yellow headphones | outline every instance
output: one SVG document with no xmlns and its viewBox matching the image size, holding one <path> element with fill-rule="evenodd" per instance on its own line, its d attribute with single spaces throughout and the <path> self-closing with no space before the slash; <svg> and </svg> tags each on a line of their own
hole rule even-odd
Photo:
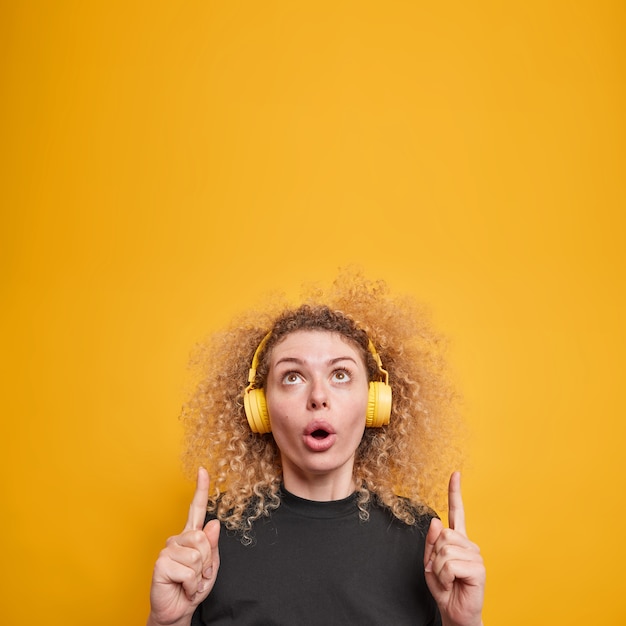
<svg viewBox="0 0 626 626">
<path fill-rule="evenodd" d="M 261 434 L 272 432 L 265 394 L 263 389 L 254 388 L 259 356 L 272 334 L 268 333 L 263 339 L 257 348 L 254 354 L 248 378 L 249 383 L 244 392 L 244 408 L 249 425 L 253 432 Z M 368 348 L 376 361 L 380 374 L 385 381 L 373 381 L 369 382 L 368 404 L 365 418 L 367 427 L 380 427 L 389 423 L 391 411 L 392 389 L 388 382 L 388 373 L 382 366 L 381 360 L 371 340 L 369 340 Z"/>
</svg>

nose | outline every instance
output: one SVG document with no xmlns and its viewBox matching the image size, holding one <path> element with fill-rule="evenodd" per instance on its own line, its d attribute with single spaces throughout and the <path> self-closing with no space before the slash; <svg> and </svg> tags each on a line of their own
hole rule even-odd
<svg viewBox="0 0 626 626">
<path fill-rule="evenodd" d="M 329 400 L 327 391 L 323 383 L 318 380 L 314 380 L 311 385 L 309 393 L 307 405 L 310 410 L 318 410 L 328 408 L 329 404 L 328 403 Z"/>
</svg>

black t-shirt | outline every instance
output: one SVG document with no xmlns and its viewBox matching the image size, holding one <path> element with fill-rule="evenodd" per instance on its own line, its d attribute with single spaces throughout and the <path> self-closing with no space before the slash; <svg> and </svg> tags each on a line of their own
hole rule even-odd
<svg viewBox="0 0 626 626">
<path fill-rule="evenodd" d="M 386 508 L 371 503 L 369 521 L 360 520 L 355 494 L 340 501 L 320 502 L 306 500 L 282 490 L 280 507 L 254 524 L 254 544 L 246 546 L 241 543 L 240 536 L 222 527 L 219 544 L 221 564 L 215 585 L 210 595 L 197 609 L 192 620 L 192 626 L 215 624 L 303 626 L 310 625 L 402 625 L 435 626 L 441 623 L 436 605 L 425 583 L 423 562 L 424 544 L 430 518 L 422 517 L 414 527 L 397 520 Z"/>
</svg>

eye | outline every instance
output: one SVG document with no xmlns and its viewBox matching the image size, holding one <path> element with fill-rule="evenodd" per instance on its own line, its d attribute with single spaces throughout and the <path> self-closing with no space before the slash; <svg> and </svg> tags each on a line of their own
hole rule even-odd
<svg viewBox="0 0 626 626">
<path fill-rule="evenodd" d="M 282 383 L 287 385 L 291 385 L 296 384 L 302 381 L 302 377 L 298 372 L 290 371 L 285 374 L 282 378 Z"/>
<path fill-rule="evenodd" d="M 346 369 L 342 368 L 342 369 L 335 370 L 332 374 L 332 382 L 345 383 L 351 381 L 351 376 L 350 372 Z"/>
</svg>

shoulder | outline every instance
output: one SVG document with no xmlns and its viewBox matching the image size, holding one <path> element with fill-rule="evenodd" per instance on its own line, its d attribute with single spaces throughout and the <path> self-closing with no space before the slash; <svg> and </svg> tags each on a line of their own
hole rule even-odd
<svg viewBox="0 0 626 626">
<path fill-rule="evenodd" d="M 231 539 L 235 538 L 244 545 L 249 545 L 254 542 L 254 530 L 258 523 L 269 518 L 280 505 L 281 501 L 280 496 L 270 488 L 244 497 L 238 497 L 229 492 L 224 492 L 215 500 L 209 502 L 205 519 L 205 524 L 214 519 L 219 519 L 223 531 L 220 535 L 220 542 L 227 537 Z"/>
<path fill-rule="evenodd" d="M 389 503 L 383 502 L 376 494 L 372 494 L 370 510 L 370 515 L 387 517 L 391 523 L 416 530 L 425 535 L 428 531 L 432 519 L 439 517 L 436 512 L 429 507 L 405 497 L 397 496 Z"/>
</svg>

